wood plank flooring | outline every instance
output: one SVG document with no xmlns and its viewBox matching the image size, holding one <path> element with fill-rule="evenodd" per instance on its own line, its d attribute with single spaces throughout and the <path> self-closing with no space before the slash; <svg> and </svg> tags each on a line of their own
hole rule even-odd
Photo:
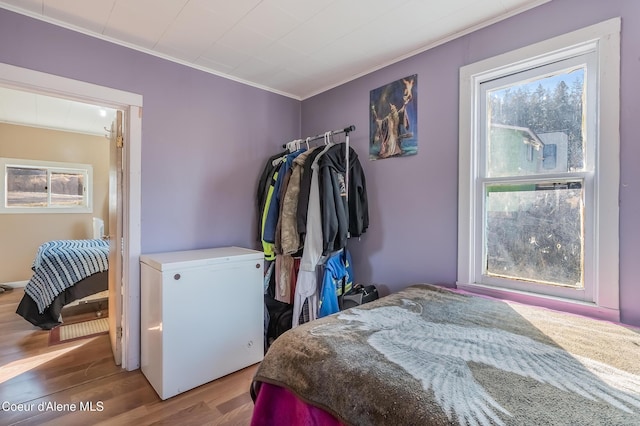
<svg viewBox="0 0 640 426">
<path fill-rule="evenodd" d="M 50 346 L 48 344 L 48 332 L 33 326 L 14 312 L 24 293 L 24 289 L 18 288 L 0 295 L 0 405 L 0 425 L 229 425 L 238 426 L 250 424 L 253 407 L 249 392 L 250 382 L 257 368 L 257 364 L 164 401 L 159 398 L 140 370 L 128 372 L 115 365 L 111 351 L 108 335 Z M 94 318 L 94 313 L 77 313 L 71 318 L 65 315 L 65 321 L 72 322 L 84 318 Z"/>
</svg>

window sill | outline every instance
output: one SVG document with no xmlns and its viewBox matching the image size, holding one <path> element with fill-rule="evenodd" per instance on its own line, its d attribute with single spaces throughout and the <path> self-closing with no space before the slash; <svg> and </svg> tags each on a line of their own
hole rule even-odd
<svg viewBox="0 0 640 426">
<path fill-rule="evenodd" d="M 620 322 L 620 310 L 599 306 L 593 303 L 560 298 L 546 295 L 536 294 L 490 286 L 476 283 L 468 284 L 457 282 L 455 288 L 473 294 L 487 296 L 550 309 L 599 319 L 609 321 Z"/>
</svg>

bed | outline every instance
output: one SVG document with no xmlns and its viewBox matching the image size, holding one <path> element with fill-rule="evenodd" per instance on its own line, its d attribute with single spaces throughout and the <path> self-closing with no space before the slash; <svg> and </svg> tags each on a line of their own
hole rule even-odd
<svg viewBox="0 0 640 426">
<path fill-rule="evenodd" d="M 100 239 L 89 239 L 87 240 L 57 240 L 44 243 L 38 249 L 32 265 L 33 274 L 25 288 L 25 294 L 17 308 L 16 312 L 32 324 L 44 329 L 50 329 L 60 324 L 62 308 L 70 303 L 94 294 L 108 290 L 108 260 L 109 248 L 108 241 Z"/>
<path fill-rule="evenodd" d="M 256 372 L 251 387 L 254 404 L 252 425 L 307 424 L 338 425 L 533 425 L 592 424 L 621 425 L 640 424 L 640 329 L 507 301 L 472 295 L 431 285 L 417 285 L 367 304 L 308 323 L 284 333 L 272 344 Z"/>
</svg>

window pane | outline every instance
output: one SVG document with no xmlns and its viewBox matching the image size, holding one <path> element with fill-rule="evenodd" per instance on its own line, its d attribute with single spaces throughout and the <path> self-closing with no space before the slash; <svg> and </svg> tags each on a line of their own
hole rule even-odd
<svg viewBox="0 0 640 426">
<path fill-rule="evenodd" d="M 6 167 L 7 179 L 7 207 L 38 207 L 47 206 L 48 193 L 47 192 L 47 170 L 43 169 L 12 167 Z"/>
<path fill-rule="evenodd" d="M 583 288 L 583 205 L 584 189 L 580 181 L 558 183 L 554 182 L 517 185 L 488 185 L 485 192 L 486 206 L 486 229 L 485 236 L 486 258 L 486 275 L 549 284 L 554 284 L 579 288 Z"/>
<path fill-rule="evenodd" d="M 80 206 L 84 205 L 84 174 L 79 173 L 59 172 L 51 172 L 51 204 L 54 206 L 61 206 L 65 207 Z"/>
<path fill-rule="evenodd" d="M 520 82 L 501 88 L 487 91 L 487 176 L 492 177 L 511 176 L 578 171 L 584 170 L 583 102 L 584 100 L 585 68 L 576 69 L 551 75 L 531 81 Z"/>
</svg>

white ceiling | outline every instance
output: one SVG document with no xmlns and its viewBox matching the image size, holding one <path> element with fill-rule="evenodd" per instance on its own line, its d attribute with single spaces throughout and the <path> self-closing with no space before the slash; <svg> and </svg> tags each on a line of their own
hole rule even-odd
<svg viewBox="0 0 640 426">
<path fill-rule="evenodd" d="M 12 124 L 66 131 L 95 135 L 107 135 L 115 116 L 116 110 L 109 108 L 34 93 L 21 91 L 0 87 L 0 122 Z"/>
<path fill-rule="evenodd" d="M 0 0 L 0 7 L 250 85 L 301 100 L 319 93 L 472 31 L 551 0 L 4 0 Z M 0 87 L 0 122 L 4 122 L 92 134 L 104 134 L 114 117 L 115 110 Z"/>
<path fill-rule="evenodd" d="M 235 80 L 298 99 L 304 99 L 469 32 L 550 0 L 5 0 L 0 2 L 1 7 Z"/>
</svg>

